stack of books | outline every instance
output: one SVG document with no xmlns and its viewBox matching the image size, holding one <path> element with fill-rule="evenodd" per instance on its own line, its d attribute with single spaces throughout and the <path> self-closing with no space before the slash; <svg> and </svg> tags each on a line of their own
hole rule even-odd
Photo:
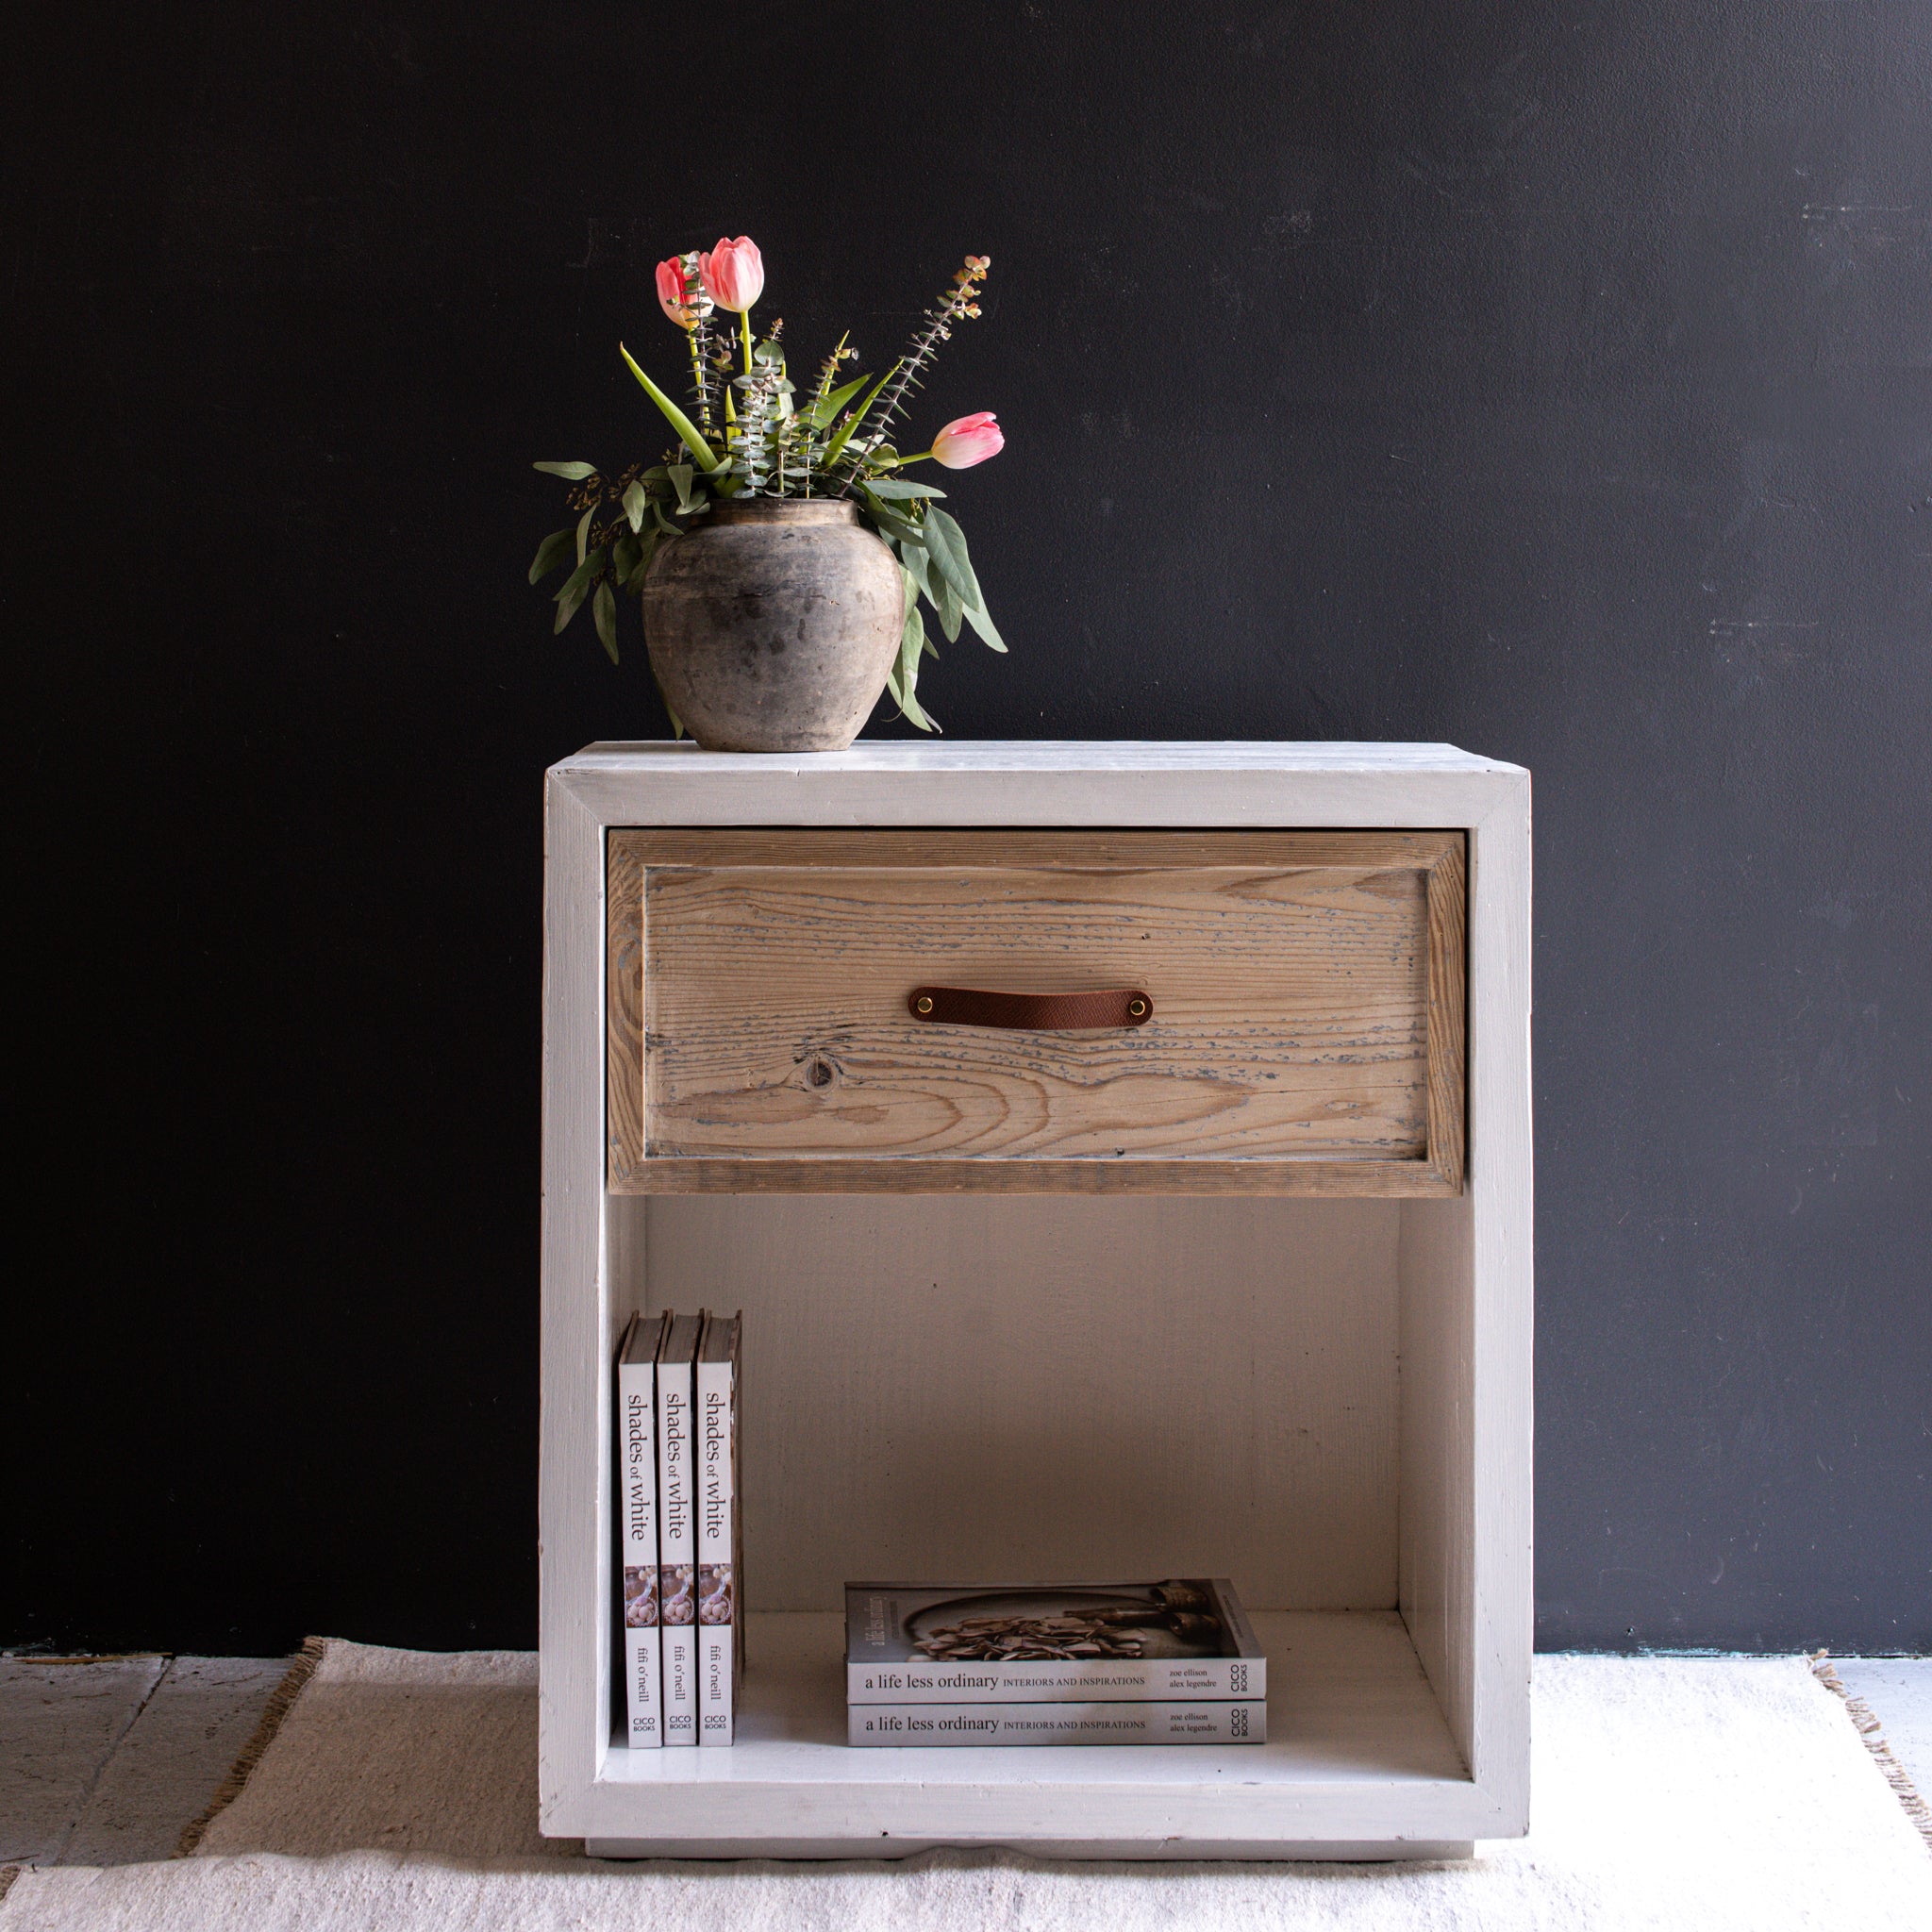
<svg viewBox="0 0 1932 1932">
<path fill-rule="evenodd" d="M 967 1746 L 1124 1743 L 1258 1744 L 1266 1740 L 1266 1660 L 1228 1580 L 1171 1579 L 1164 1582 L 1002 1587 L 850 1584 L 846 1587 L 848 1743 L 854 1746 Z"/>
<path fill-rule="evenodd" d="M 618 1566 L 623 1585 L 618 1631 L 622 1638 L 627 1741 L 632 1748 L 733 1744 L 743 1661 L 738 1409 L 740 1317 L 701 1312 L 695 1315 L 632 1315 L 619 1346 L 616 1368 Z"/>
</svg>

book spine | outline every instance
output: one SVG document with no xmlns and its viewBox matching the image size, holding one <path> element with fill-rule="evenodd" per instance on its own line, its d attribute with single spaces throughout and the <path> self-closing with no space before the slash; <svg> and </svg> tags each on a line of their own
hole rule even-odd
<svg viewBox="0 0 1932 1932">
<path fill-rule="evenodd" d="M 1267 1691 L 1267 1660 L 1230 1579 L 1213 1579 L 1210 1586 L 1224 1627 L 1229 1632 L 1239 1655 L 1227 1661 L 1232 1694 L 1265 1698 Z"/>
<path fill-rule="evenodd" d="M 660 1672 L 659 1591 L 654 1372 L 651 1362 L 619 1365 L 620 1463 L 618 1474 L 623 1579 L 623 1660 L 626 1694 L 627 1740 L 631 1748 L 658 1748 L 663 1744 Z"/>
<path fill-rule="evenodd" d="M 692 1499 L 692 1365 L 688 1359 L 660 1362 L 658 1372 L 658 1442 L 660 1576 L 661 1668 L 664 1743 L 669 1747 L 696 1744 L 697 1680 L 694 1552 Z"/>
<path fill-rule="evenodd" d="M 1266 1705 L 1258 1702 L 1201 1700 L 1176 1703 L 1125 1702 L 922 1705 L 918 1704 L 848 1706 L 848 1744 L 854 1747 L 963 1747 L 1091 1744 L 1243 1744 L 1266 1742 Z"/>
<path fill-rule="evenodd" d="M 697 1635 L 701 1746 L 725 1746 L 734 1741 L 739 1622 L 735 1537 L 736 1453 L 734 1364 L 726 1360 L 701 1362 L 696 1370 L 697 1481 Z"/>
<path fill-rule="evenodd" d="M 959 1663 L 943 1664 L 900 1661 L 885 1664 L 847 1662 L 848 1704 L 959 1704 L 972 1703 L 1228 1700 L 1238 1698 L 1266 1699 L 1266 1658 L 1253 1657 L 1171 1659 Z"/>
</svg>

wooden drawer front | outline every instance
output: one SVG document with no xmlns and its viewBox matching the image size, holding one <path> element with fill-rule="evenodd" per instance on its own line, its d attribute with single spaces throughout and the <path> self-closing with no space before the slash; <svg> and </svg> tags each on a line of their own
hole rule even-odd
<svg viewBox="0 0 1932 1932">
<path fill-rule="evenodd" d="M 1463 834 L 912 831 L 619 831 L 609 838 L 611 1185 L 627 1191 L 1069 1189 L 1442 1193 L 1460 1188 L 1463 1104 Z M 1034 993 L 1141 988 L 1153 1002 L 1148 1024 L 1113 1032 L 1015 1031 L 920 1022 L 908 994 L 922 984 Z"/>
</svg>

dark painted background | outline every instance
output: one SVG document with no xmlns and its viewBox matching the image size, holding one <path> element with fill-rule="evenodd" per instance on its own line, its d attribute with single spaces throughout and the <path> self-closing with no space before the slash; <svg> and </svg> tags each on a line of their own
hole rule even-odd
<svg viewBox="0 0 1932 1932">
<path fill-rule="evenodd" d="M 612 672 L 586 625 L 555 642 L 523 567 L 558 514 L 534 457 L 622 462 L 663 441 L 614 353 L 621 333 L 669 376 L 679 343 L 648 297 L 656 256 L 748 230 L 799 354 L 848 323 L 876 367 L 968 248 L 993 257 L 987 319 L 954 341 L 922 421 L 995 408 L 1010 447 L 953 489 L 1011 658 L 960 642 L 925 688 L 955 736 L 1440 738 L 1533 766 L 1538 780 L 1539 1625 L 1545 1644 L 1925 1646 L 1932 1638 L 1932 1346 L 1926 729 L 1932 711 L 1932 13 L 1918 5 L 1506 4 L 537 7 L 393 5 L 31 11 L 6 61 L 8 563 L 1 575 L 14 726 L 12 1090 L 25 1251 L 7 1324 L 10 1570 L 0 1639 L 53 1644 L 281 1651 L 313 1629 L 428 1646 L 533 1642 L 540 771 L 587 740 L 663 729 L 639 649 Z"/>
</svg>

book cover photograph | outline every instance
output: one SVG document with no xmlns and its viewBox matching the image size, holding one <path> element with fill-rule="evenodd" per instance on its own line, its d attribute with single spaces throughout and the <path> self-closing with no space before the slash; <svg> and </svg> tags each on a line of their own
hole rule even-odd
<svg viewBox="0 0 1932 1932">
<path fill-rule="evenodd" d="M 847 1584 L 847 1698 L 850 1704 L 948 1706 L 972 1702 L 1104 1702 L 1253 1699 L 1265 1709 L 1266 1659 L 1228 1579 L 1170 1579 L 1159 1582 L 997 1586 Z"/>
</svg>

